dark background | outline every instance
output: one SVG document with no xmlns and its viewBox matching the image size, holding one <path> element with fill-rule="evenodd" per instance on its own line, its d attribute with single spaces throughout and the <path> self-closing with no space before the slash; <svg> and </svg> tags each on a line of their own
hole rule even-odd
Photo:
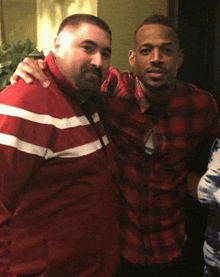
<svg viewBox="0 0 220 277">
<path fill-rule="evenodd" d="M 184 51 L 184 62 L 178 73 L 178 79 L 184 81 L 192 83 L 203 89 L 212 93 L 217 102 L 220 111 L 220 0 L 169 0 L 169 15 L 179 30 L 179 38 L 180 46 Z M 188 196 L 185 203 L 186 229 L 188 243 L 185 248 L 186 259 L 184 263 L 188 272 L 191 272 L 186 277 L 202 277 L 204 264 L 203 257 L 203 246 L 205 229 L 207 224 L 208 210 L 202 207 L 199 202 Z"/>
</svg>

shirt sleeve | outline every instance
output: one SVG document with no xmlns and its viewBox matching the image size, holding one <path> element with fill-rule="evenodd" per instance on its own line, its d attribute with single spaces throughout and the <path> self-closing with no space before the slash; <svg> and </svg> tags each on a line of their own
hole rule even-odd
<svg viewBox="0 0 220 277">
<path fill-rule="evenodd" d="M 122 72 L 121 72 L 117 69 L 113 67 L 110 67 L 109 71 L 102 85 L 101 90 L 101 95 L 107 95 L 109 96 L 113 95 L 113 96 L 120 93 L 120 95 L 127 95 L 130 88 L 129 85 L 129 80 L 133 78 L 132 73 L 126 70 Z"/>
<path fill-rule="evenodd" d="M 219 210 L 220 206 L 220 140 L 218 137 L 213 144 L 211 151 L 207 170 L 200 180 L 198 187 L 198 196 L 200 203 L 209 208 L 213 206 Z"/>
<path fill-rule="evenodd" d="M 13 216 L 23 192 L 28 183 L 29 178 L 35 173 L 45 160 L 45 156 L 47 152 L 47 145 L 49 138 L 49 132 L 39 120 L 38 114 L 29 111 L 30 105 L 37 105 L 36 101 L 30 101 L 24 97 L 21 104 L 20 100 L 17 96 L 12 100 L 8 93 L 10 89 L 0 93 L 0 179 L 0 276 L 9 277 L 13 276 L 10 270 L 10 245 L 11 241 L 10 230 L 10 226 Z M 28 108 L 25 109 L 25 104 Z"/>
</svg>

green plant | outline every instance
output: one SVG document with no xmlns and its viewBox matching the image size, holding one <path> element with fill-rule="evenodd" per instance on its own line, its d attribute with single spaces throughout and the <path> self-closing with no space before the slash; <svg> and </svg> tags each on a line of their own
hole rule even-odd
<svg viewBox="0 0 220 277">
<path fill-rule="evenodd" d="M 4 89 L 4 88 L 10 84 L 10 78 L 16 69 L 18 65 L 25 57 L 30 56 L 34 57 L 35 58 L 43 58 L 44 56 L 43 51 L 39 52 L 36 47 L 35 43 L 31 42 L 29 38 L 27 38 L 25 42 L 18 41 L 16 40 L 11 44 L 5 43 L 0 46 L 0 90 Z"/>
</svg>

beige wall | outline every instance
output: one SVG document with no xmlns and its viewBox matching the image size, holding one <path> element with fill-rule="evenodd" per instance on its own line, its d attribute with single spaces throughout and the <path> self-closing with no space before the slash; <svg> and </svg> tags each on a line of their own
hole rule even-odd
<svg viewBox="0 0 220 277">
<path fill-rule="evenodd" d="M 134 31 L 141 21 L 149 15 L 154 13 L 167 14 L 168 10 L 168 0 L 97 0 L 3 0 L 3 8 L 5 20 L 6 37 L 8 41 L 10 31 L 16 28 L 17 37 L 21 40 L 25 40 L 28 36 L 32 41 L 36 42 L 39 50 L 44 50 L 45 54 L 51 49 L 56 32 L 62 20 L 67 16 L 74 13 L 87 13 L 97 15 L 106 21 L 112 29 L 113 37 L 113 52 L 111 65 L 119 68 L 120 69 L 129 69 L 128 58 L 128 51 L 133 48 L 133 35 Z"/>
<path fill-rule="evenodd" d="M 37 21 L 37 15 L 36 11 L 37 11 L 36 1 L 34 0 L 3 0 L 3 11 L 4 15 L 5 27 L 6 41 L 10 43 L 10 33 L 14 30 L 15 30 L 17 38 L 22 41 L 25 41 L 28 36 L 32 41 L 37 42 L 37 35 L 36 31 Z"/>
<path fill-rule="evenodd" d="M 37 0 L 37 10 L 38 24 L 37 29 L 38 41 L 37 45 L 39 50 L 44 50 L 45 54 L 50 50 L 53 44 L 53 40 L 56 35 L 56 32 L 60 24 L 64 18 L 71 14 L 78 13 L 87 13 L 97 15 L 97 0 L 74 0 L 76 1 L 70 0 Z"/>
<path fill-rule="evenodd" d="M 119 68 L 120 70 L 125 69 L 130 69 L 128 61 L 128 53 L 130 49 L 133 49 L 133 34 L 136 28 L 145 18 L 154 13 L 157 13 L 167 15 L 168 9 L 168 0 L 113 0 L 109 1 L 103 0 L 98 0 L 98 16 L 104 19 L 108 23 L 112 30 L 113 36 L 113 53 L 112 58 L 111 65 Z"/>
</svg>

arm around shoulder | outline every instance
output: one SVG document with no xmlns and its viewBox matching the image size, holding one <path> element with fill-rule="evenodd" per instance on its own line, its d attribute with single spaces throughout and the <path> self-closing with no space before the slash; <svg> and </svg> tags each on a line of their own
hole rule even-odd
<svg viewBox="0 0 220 277">
<path fill-rule="evenodd" d="M 33 81 L 33 77 L 37 79 L 42 85 L 42 86 L 46 88 L 47 87 L 51 84 L 50 83 L 48 79 L 45 74 L 44 75 L 43 69 L 45 69 L 45 65 L 44 60 L 38 59 L 40 60 L 36 60 L 32 58 L 25 58 L 23 62 L 19 63 L 19 64 L 16 70 L 12 76 L 10 80 L 12 85 L 13 85 L 17 82 L 18 78 L 19 77 L 23 79 L 26 83 L 32 83 Z"/>
</svg>

